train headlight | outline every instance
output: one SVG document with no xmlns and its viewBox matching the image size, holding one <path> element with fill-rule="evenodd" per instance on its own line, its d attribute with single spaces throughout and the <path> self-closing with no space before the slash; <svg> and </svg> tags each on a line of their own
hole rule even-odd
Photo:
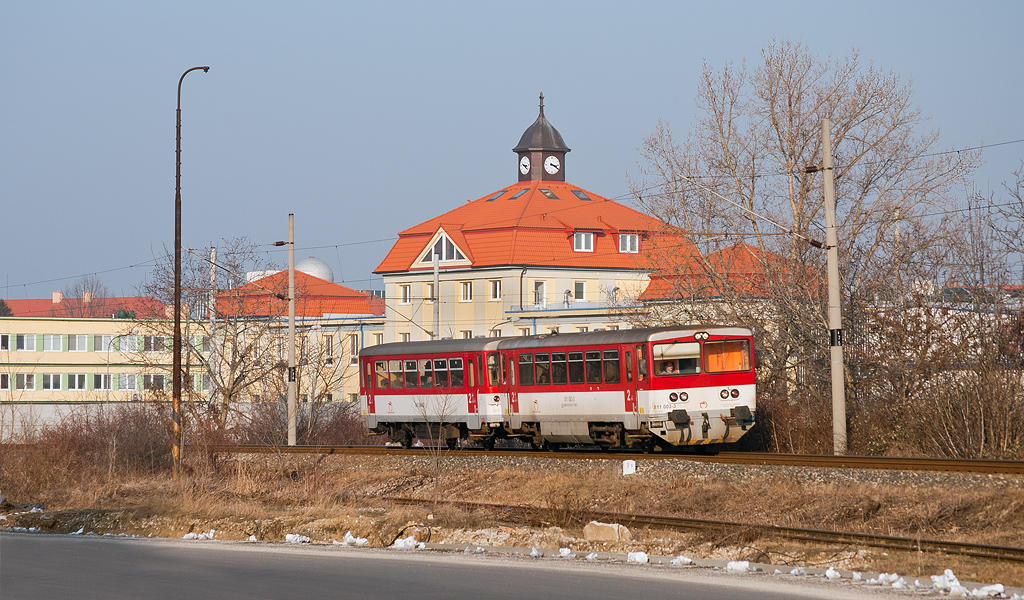
<svg viewBox="0 0 1024 600">
<path fill-rule="evenodd" d="M 688 400 L 688 396 L 687 392 L 680 392 L 679 395 L 679 399 L 684 402 Z"/>
<path fill-rule="evenodd" d="M 673 392 L 674 393 L 670 393 L 669 397 L 670 401 L 675 402 L 678 400 L 678 396 L 677 393 Z"/>
<path fill-rule="evenodd" d="M 729 395 L 729 390 L 727 389 L 722 389 L 720 393 L 720 397 L 723 399 L 727 399 Z"/>
<path fill-rule="evenodd" d="M 731 397 L 734 398 L 738 398 L 740 394 L 738 389 L 732 389 L 730 393 Z"/>
</svg>

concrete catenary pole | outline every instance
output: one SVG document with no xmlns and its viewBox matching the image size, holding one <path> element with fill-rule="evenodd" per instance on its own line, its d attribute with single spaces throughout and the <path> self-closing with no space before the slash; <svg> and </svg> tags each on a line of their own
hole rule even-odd
<svg viewBox="0 0 1024 600">
<path fill-rule="evenodd" d="M 217 255 L 217 248 L 211 245 L 210 252 L 210 272 L 209 317 L 209 345 L 210 349 L 209 370 L 209 376 L 212 377 L 208 398 L 211 403 L 216 399 L 217 389 L 218 358 L 216 351 L 216 313 L 217 279 L 216 265 Z"/>
<path fill-rule="evenodd" d="M 435 252 L 433 256 L 433 303 L 434 301 L 433 313 L 432 339 L 435 340 L 439 339 L 440 307 L 439 271 L 439 255 Z"/>
<path fill-rule="evenodd" d="M 836 209 L 833 179 L 833 166 L 829 119 L 822 119 L 822 138 L 824 194 L 826 229 L 828 293 L 828 314 L 830 334 L 830 353 L 833 418 L 834 455 L 844 455 L 847 450 L 847 438 L 843 338 L 836 224 Z"/>
<path fill-rule="evenodd" d="M 288 244 L 289 268 L 289 275 L 288 308 L 289 312 L 288 331 L 288 359 L 287 392 L 288 446 L 296 446 L 297 426 L 296 383 L 295 322 L 295 280 L 294 257 L 294 214 L 289 213 L 289 240 Z"/>
</svg>

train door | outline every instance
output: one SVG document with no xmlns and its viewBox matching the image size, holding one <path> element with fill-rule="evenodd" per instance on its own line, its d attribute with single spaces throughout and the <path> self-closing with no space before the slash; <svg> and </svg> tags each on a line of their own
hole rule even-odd
<svg viewBox="0 0 1024 600">
<path fill-rule="evenodd" d="M 509 415 L 510 424 L 512 429 L 517 429 L 521 427 L 522 421 L 522 417 L 519 410 L 519 400 L 517 388 L 515 384 L 515 354 L 511 352 L 502 356 L 502 395 L 503 407 L 505 414 Z"/>
<path fill-rule="evenodd" d="M 365 360 L 362 364 L 362 369 L 360 373 L 361 387 L 362 393 L 361 397 L 364 420 L 369 428 L 376 427 L 374 385 L 373 360 Z"/>
<path fill-rule="evenodd" d="M 469 355 L 466 360 L 467 408 L 466 426 L 471 429 L 478 429 L 481 425 L 481 417 L 479 411 L 480 390 L 484 383 L 483 379 L 480 377 L 481 371 L 477 369 L 482 363 L 482 355 Z"/>
</svg>

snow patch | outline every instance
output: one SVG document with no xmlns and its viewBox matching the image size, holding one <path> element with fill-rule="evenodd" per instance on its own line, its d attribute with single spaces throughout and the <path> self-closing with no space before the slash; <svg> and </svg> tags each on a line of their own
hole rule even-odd
<svg viewBox="0 0 1024 600">
<path fill-rule="evenodd" d="M 425 544 L 421 542 L 417 542 L 414 536 L 408 536 L 410 537 L 396 539 L 392 546 L 392 548 L 404 550 L 409 549 L 421 549 L 425 548 Z"/>
<path fill-rule="evenodd" d="M 629 552 L 627 555 L 627 563 L 645 564 L 649 563 L 649 557 L 647 553 L 641 551 L 639 552 Z"/>
<path fill-rule="evenodd" d="M 750 571 L 749 565 L 749 561 L 731 561 L 727 563 L 725 570 L 732 573 L 744 573 Z"/>
<path fill-rule="evenodd" d="M 681 566 L 690 565 L 694 562 L 691 558 L 681 555 L 679 555 L 670 561 L 670 566 Z"/>
<path fill-rule="evenodd" d="M 285 541 L 292 544 L 310 543 L 310 537 L 299 534 L 286 534 Z"/>
<path fill-rule="evenodd" d="M 214 539 L 215 531 L 216 530 L 212 529 L 208 532 L 200 533 L 191 532 L 184 535 L 182 539 L 189 540 L 210 540 Z"/>
</svg>

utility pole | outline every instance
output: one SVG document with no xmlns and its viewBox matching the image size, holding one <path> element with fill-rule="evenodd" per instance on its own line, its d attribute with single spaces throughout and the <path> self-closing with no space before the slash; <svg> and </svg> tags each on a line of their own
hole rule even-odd
<svg viewBox="0 0 1024 600">
<path fill-rule="evenodd" d="M 439 340 L 440 307 L 439 272 L 439 255 L 435 252 L 433 256 L 433 317 L 432 340 Z"/>
<path fill-rule="evenodd" d="M 209 307 L 209 337 L 210 349 L 209 370 L 213 380 L 210 385 L 209 400 L 211 403 L 215 400 L 217 391 L 216 381 L 218 381 L 216 375 L 218 367 L 218 360 L 216 350 L 216 312 L 217 278 L 216 268 L 217 252 L 217 248 L 211 245 L 210 252 L 210 284 Z"/>
<path fill-rule="evenodd" d="M 289 306 L 288 337 L 288 367 L 287 396 L 288 446 L 295 446 L 297 433 L 296 377 L 295 334 L 295 280 L 294 257 L 294 213 L 289 213 L 289 239 L 288 243 L 289 269 L 289 290 L 288 294 Z"/>
<path fill-rule="evenodd" d="M 836 224 L 836 209 L 834 193 L 833 166 L 829 119 L 822 119 L 822 138 L 824 193 L 826 229 L 828 292 L 828 314 L 830 334 L 830 354 L 833 420 L 834 455 L 844 455 L 847 450 L 846 410 L 843 338 Z"/>
</svg>

